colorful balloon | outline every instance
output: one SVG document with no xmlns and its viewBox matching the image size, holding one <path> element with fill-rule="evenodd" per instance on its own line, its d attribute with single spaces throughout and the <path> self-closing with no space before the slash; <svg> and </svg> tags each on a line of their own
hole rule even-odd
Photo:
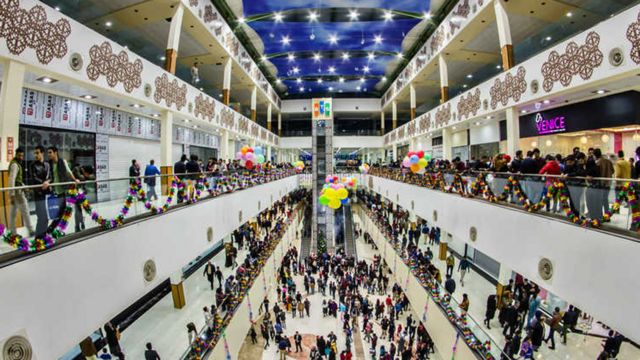
<svg viewBox="0 0 640 360">
<path fill-rule="evenodd" d="M 410 158 L 410 163 L 413 164 L 417 164 L 419 160 L 419 157 L 416 155 L 412 155 Z"/>
<path fill-rule="evenodd" d="M 410 166 L 410 170 L 414 173 L 416 173 L 420 170 L 420 166 L 417 164 L 413 164 Z"/>
<path fill-rule="evenodd" d="M 340 188 L 340 189 L 336 191 L 336 194 L 339 199 L 344 199 L 348 197 L 348 191 L 344 188 Z"/>
<path fill-rule="evenodd" d="M 337 209 L 341 206 L 341 202 L 339 199 L 335 198 L 329 201 L 328 206 L 332 209 Z"/>
</svg>

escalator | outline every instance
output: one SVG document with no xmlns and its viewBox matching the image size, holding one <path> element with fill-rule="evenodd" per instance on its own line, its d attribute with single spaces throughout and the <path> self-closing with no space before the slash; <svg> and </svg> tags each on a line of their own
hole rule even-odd
<svg viewBox="0 0 640 360">
<path fill-rule="evenodd" d="M 347 256 L 353 256 L 357 260 L 357 254 L 355 240 L 354 228 L 353 215 L 351 206 L 350 202 L 342 206 L 344 224 L 343 229 L 344 245 L 344 249 Z"/>
</svg>

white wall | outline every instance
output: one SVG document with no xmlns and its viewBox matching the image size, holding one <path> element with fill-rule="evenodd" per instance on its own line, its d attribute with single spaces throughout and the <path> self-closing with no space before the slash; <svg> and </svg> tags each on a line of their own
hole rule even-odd
<svg viewBox="0 0 640 360">
<path fill-rule="evenodd" d="M 640 246 L 638 242 L 600 231 L 587 229 L 573 225 L 564 220 L 558 220 L 488 203 L 483 201 L 463 198 L 456 194 L 448 194 L 372 176 L 361 176 L 372 178 L 373 190 L 407 208 L 411 208 L 411 201 L 414 200 L 416 214 L 432 223 L 434 210 L 438 213 L 437 225 L 480 251 L 537 283 L 635 341 L 640 341 L 640 322 L 631 320 L 628 315 L 636 313 L 636 300 L 640 298 L 640 279 L 637 275 L 637 264 L 640 257 Z M 538 264 L 542 257 L 550 259 L 554 267 L 554 274 L 551 280 L 545 281 L 538 275 Z M 470 226 L 477 228 L 477 241 L 469 242 Z M 362 179 L 360 184 L 368 184 L 369 179 Z"/>
<path fill-rule="evenodd" d="M 372 99 L 366 98 L 364 99 L 333 99 L 333 112 L 381 112 L 380 99 Z M 301 100 L 286 100 L 282 101 L 281 113 L 311 113 L 311 99 L 303 99 Z"/>
<path fill-rule="evenodd" d="M 104 232 L 78 243 L 56 248 L 51 251 L 4 268 L 0 272 L 0 283 L 5 291 L 0 300 L 0 339 L 4 339 L 22 330 L 26 331 L 36 359 L 50 359 L 57 358 L 113 317 L 243 223 L 258 213 L 258 204 L 262 210 L 279 198 L 297 187 L 297 176 L 284 179 L 208 200 L 125 226 L 116 230 Z M 150 283 L 145 283 L 142 275 L 143 263 L 149 259 L 154 259 L 157 269 L 157 277 Z M 214 241 L 209 243 L 206 236 L 208 227 L 213 227 Z M 241 210 L 244 218 L 238 218 Z"/>
<path fill-rule="evenodd" d="M 451 147 L 465 146 L 468 145 L 467 130 L 462 130 L 464 131 L 459 131 L 451 134 Z"/>
<path fill-rule="evenodd" d="M 470 128 L 470 145 L 496 142 L 500 141 L 499 122 L 493 122 L 478 126 L 474 126 Z"/>
<path fill-rule="evenodd" d="M 379 136 L 333 136 L 333 147 L 336 148 L 371 148 L 369 149 L 382 148 L 383 146 L 383 137 Z"/>
<path fill-rule="evenodd" d="M 308 137 L 281 137 L 279 147 L 282 149 L 310 149 L 312 146 L 312 139 L 309 135 Z"/>
</svg>

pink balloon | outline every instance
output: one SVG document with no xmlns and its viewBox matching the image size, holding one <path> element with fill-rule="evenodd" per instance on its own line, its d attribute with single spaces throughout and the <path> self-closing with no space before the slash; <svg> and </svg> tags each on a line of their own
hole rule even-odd
<svg viewBox="0 0 640 360">
<path fill-rule="evenodd" d="M 402 163 L 403 167 L 409 167 L 411 166 L 410 159 L 407 157 L 404 158 Z"/>
<path fill-rule="evenodd" d="M 255 156 L 253 152 L 247 152 L 245 155 L 245 160 L 247 161 L 254 162 L 255 158 Z"/>
<path fill-rule="evenodd" d="M 236 159 L 242 159 L 243 157 L 242 151 L 241 153 L 240 151 L 236 153 Z"/>
</svg>

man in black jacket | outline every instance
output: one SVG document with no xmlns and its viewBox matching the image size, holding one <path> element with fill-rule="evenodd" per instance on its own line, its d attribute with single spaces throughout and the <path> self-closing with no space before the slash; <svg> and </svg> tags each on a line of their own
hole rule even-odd
<svg viewBox="0 0 640 360">
<path fill-rule="evenodd" d="M 34 156 L 35 160 L 31 163 L 30 170 L 31 177 L 30 182 L 31 185 L 41 185 L 41 188 L 34 189 L 34 197 L 37 221 L 35 231 L 36 237 L 41 237 L 46 232 L 48 223 L 46 200 L 46 195 L 49 190 L 49 184 L 51 179 L 49 163 L 44 161 L 44 156 L 45 150 L 43 146 L 39 145 L 34 149 Z"/>
</svg>

